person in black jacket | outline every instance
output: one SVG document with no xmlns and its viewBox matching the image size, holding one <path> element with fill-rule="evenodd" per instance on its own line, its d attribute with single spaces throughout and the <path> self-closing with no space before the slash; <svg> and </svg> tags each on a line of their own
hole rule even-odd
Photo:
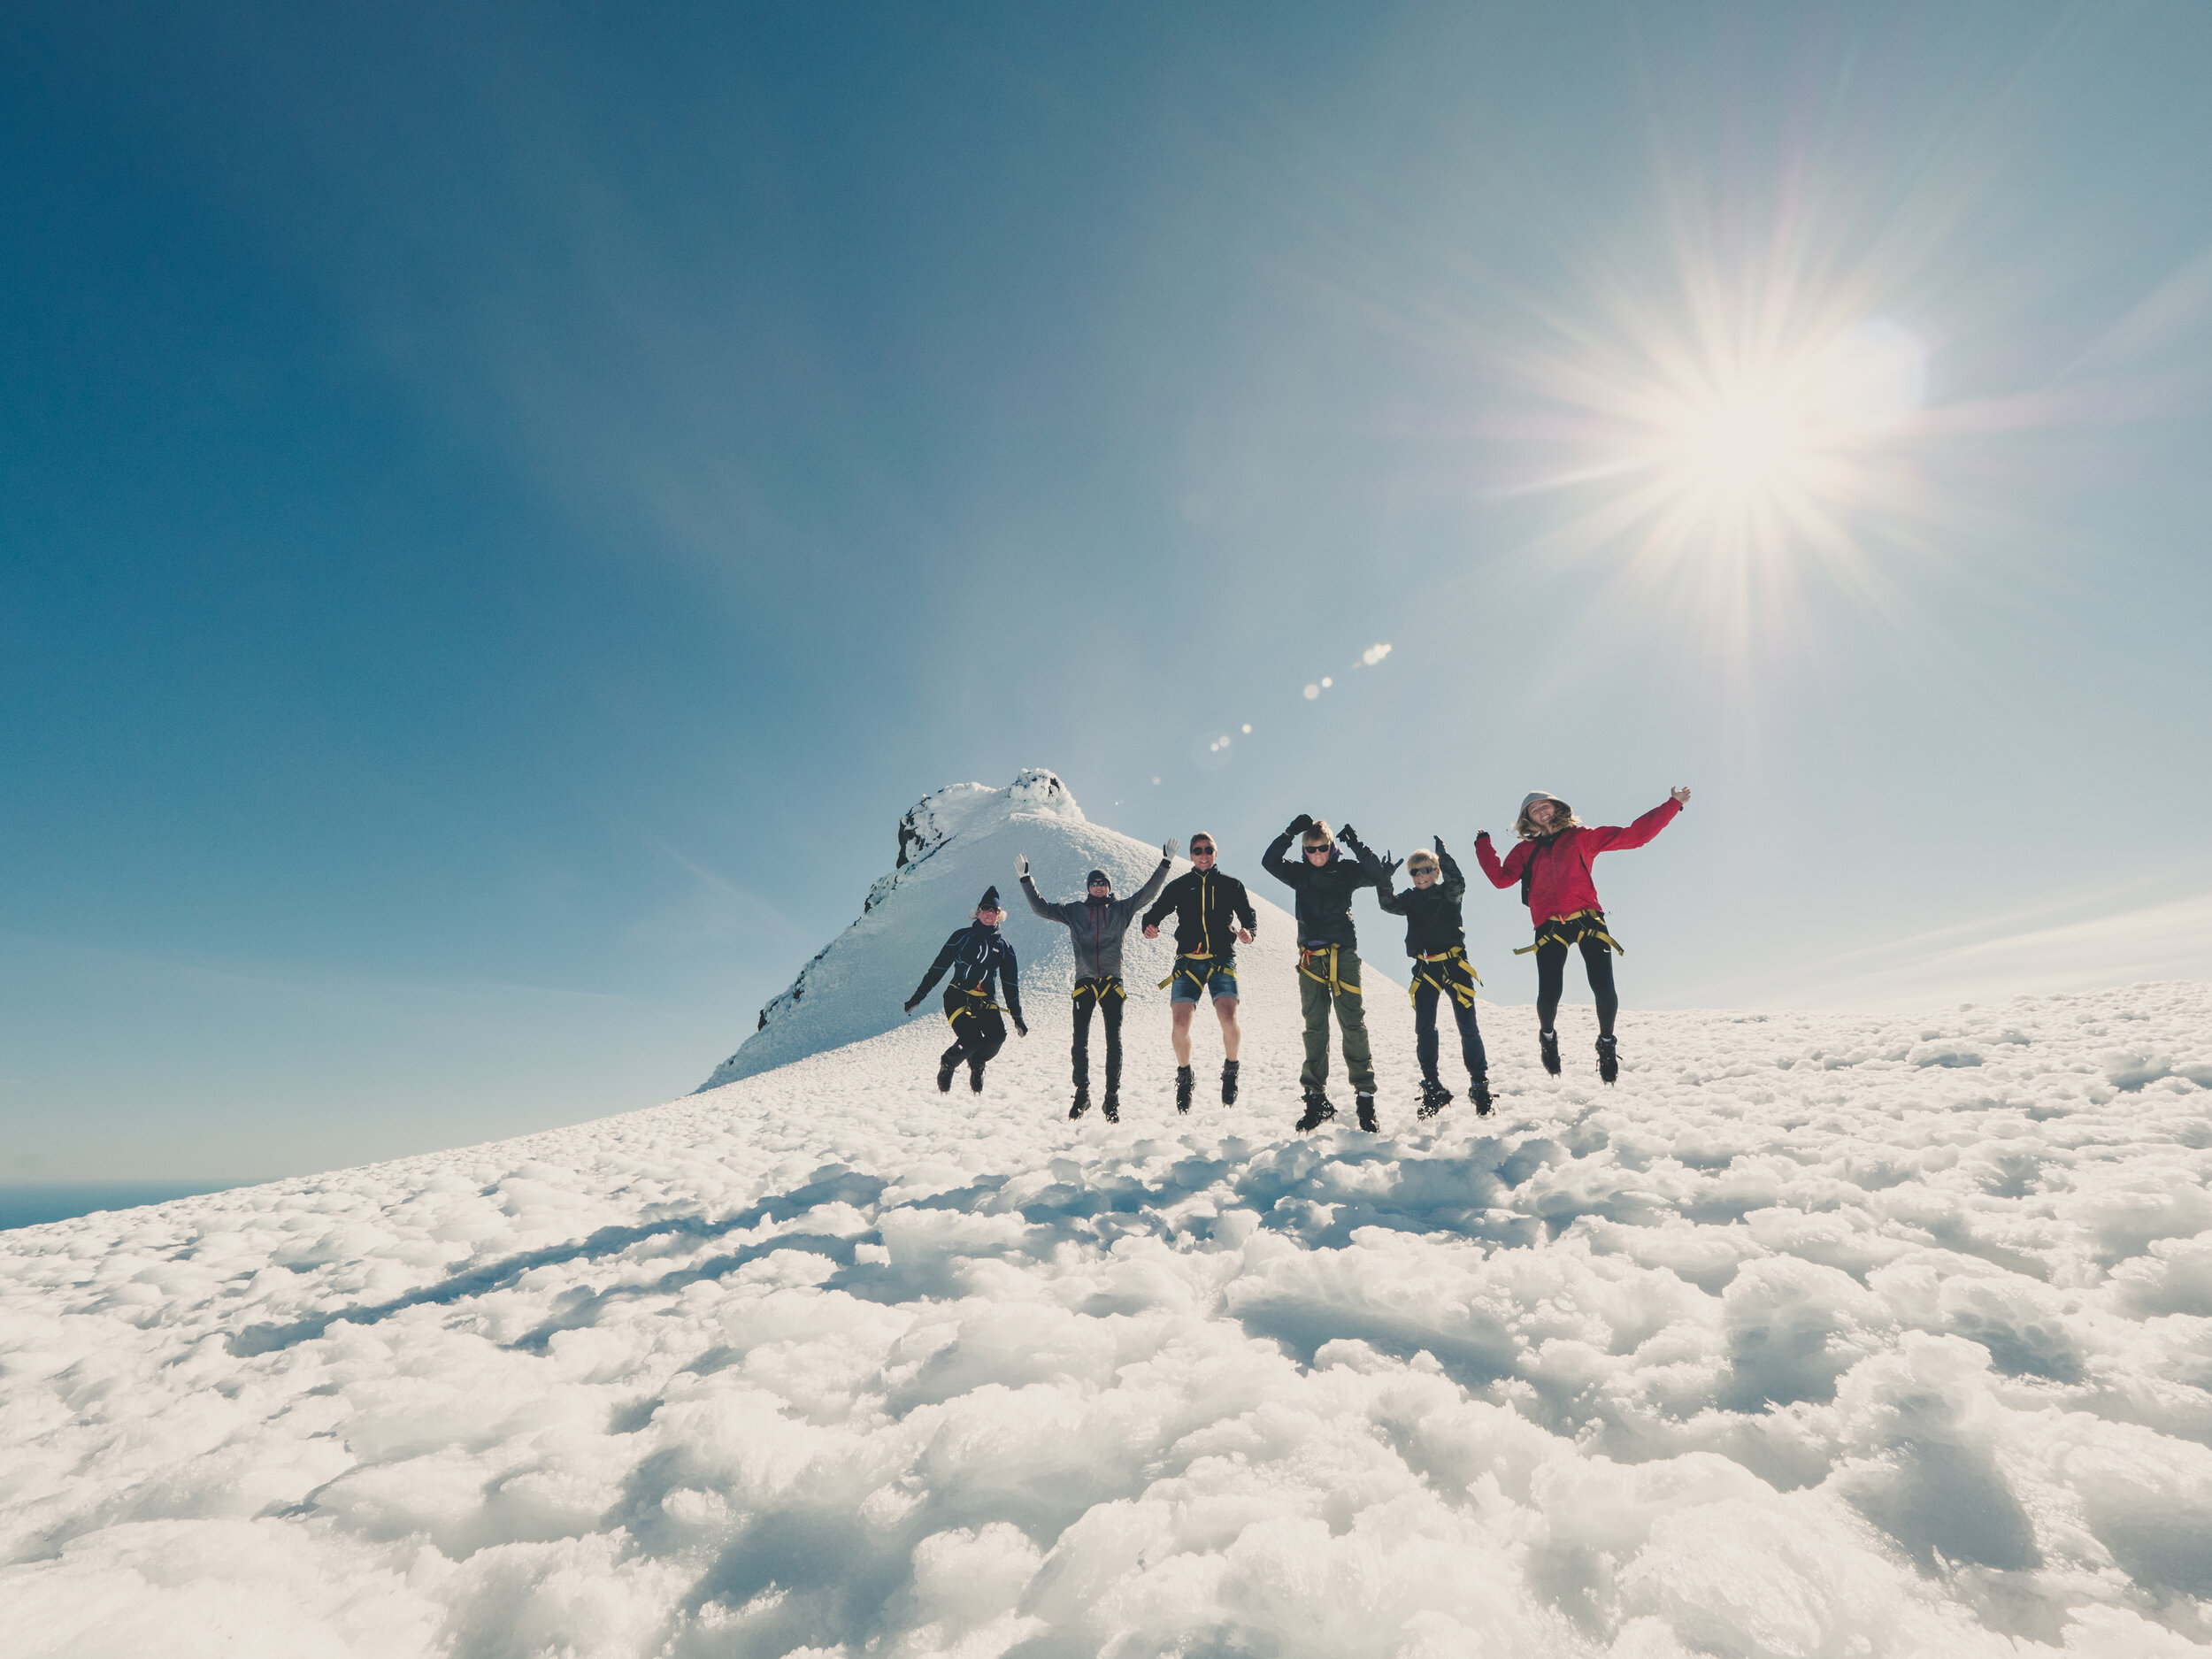
<svg viewBox="0 0 2212 1659">
<path fill-rule="evenodd" d="M 1093 869 L 1087 876 L 1086 899 L 1065 902 L 1045 901 L 1032 879 L 1026 855 L 1018 856 L 1015 864 L 1024 895 L 1034 914 L 1070 928 L 1076 975 L 1072 994 L 1071 1064 L 1074 1097 L 1068 1117 L 1079 1119 L 1090 1107 L 1088 1036 L 1093 1011 L 1099 1013 L 1105 1033 L 1105 1078 L 1102 1113 L 1109 1122 L 1118 1122 L 1118 1084 L 1122 1065 L 1121 1025 L 1127 995 L 1121 979 L 1123 939 L 1133 916 L 1159 893 L 1171 868 L 1177 845 L 1171 839 L 1162 845 L 1160 863 L 1137 893 L 1124 900 L 1113 897 L 1110 878 L 1103 869 Z"/>
<path fill-rule="evenodd" d="M 1394 894 L 1387 870 L 1378 893 L 1382 910 L 1407 918 L 1406 951 L 1413 961 L 1411 995 L 1416 1016 L 1417 1056 L 1424 1081 L 1420 1118 L 1432 1118 L 1453 1096 L 1438 1078 L 1440 1045 L 1436 1016 L 1440 1000 L 1451 1006 L 1469 1078 L 1468 1095 L 1480 1116 L 1488 1115 L 1493 1103 L 1486 1082 L 1486 1057 L 1475 1012 L 1475 988 L 1479 982 L 1466 957 L 1462 905 L 1467 883 L 1440 837 L 1433 840 L 1434 853 L 1417 849 L 1404 863 L 1413 887 L 1404 894 Z"/>
<path fill-rule="evenodd" d="M 1236 1017 L 1239 998 L 1233 954 L 1235 944 L 1253 941 L 1257 917 L 1243 883 L 1216 870 L 1217 846 L 1211 834 L 1200 831 L 1189 841 L 1193 869 L 1169 884 L 1142 918 L 1144 937 L 1156 940 L 1161 920 L 1171 911 L 1177 916 L 1175 941 L 1178 951 L 1173 972 L 1159 988 L 1171 988 L 1171 1037 L 1178 1064 L 1176 1102 L 1178 1112 L 1188 1112 L 1194 1089 L 1190 1027 L 1199 995 L 1209 994 L 1222 1029 L 1225 1056 L 1220 1087 L 1223 1104 L 1233 1104 L 1237 1094 L 1240 1033 Z"/>
<path fill-rule="evenodd" d="M 995 885 L 987 889 L 976 909 L 972 924 L 952 933 L 904 1009 L 910 1016 L 948 969 L 952 974 L 943 995 L 944 1011 L 956 1040 L 941 1056 L 936 1082 L 940 1092 L 949 1092 L 954 1071 L 964 1060 L 969 1067 L 972 1091 L 981 1093 L 985 1064 L 1002 1048 L 1007 1030 L 993 995 L 995 986 L 1002 986 L 1017 1031 L 1025 1039 L 1027 1029 L 1021 1012 L 1017 962 L 1014 951 L 997 931 L 1004 914 Z"/>
<path fill-rule="evenodd" d="M 1301 1075 L 1306 1109 L 1295 1128 L 1307 1133 L 1335 1115 L 1325 1092 L 1329 1060 L 1329 1010 L 1333 1002 L 1341 1033 L 1346 1066 L 1356 1092 L 1359 1127 L 1371 1133 L 1377 1131 L 1371 1051 L 1364 1021 L 1351 899 L 1359 887 L 1388 885 L 1389 872 L 1359 841 L 1349 825 L 1333 837 L 1326 823 L 1302 813 L 1270 845 L 1262 861 L 1268 872 L 1294 889 L 1306 1057 Z M 1294 838 L 1302 840 L 1302 861 L 1294 864 L 1284 856 Z M 1339 838 L 1355 855 L 1348 861 L 1336 851 Z"/>
</svg>

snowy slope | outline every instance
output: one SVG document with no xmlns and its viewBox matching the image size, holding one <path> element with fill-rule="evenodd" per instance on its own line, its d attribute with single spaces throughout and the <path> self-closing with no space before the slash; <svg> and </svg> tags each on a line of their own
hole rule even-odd
<svg viewBox="0 0 2212 1659">
<path fill-rule="evenodd" d="M 792 986 L 760 1010 L 758 1028 L 702 1086 L 711 1088 L 892 1029 L 909 1019 L 901 1010 L 950 932 L 968 922 L 983 891 L 995 885 L 1010 913 L 1002 928 L 1021 964 L 1025 1010 L 1033 1014 L 1069 992 L 1074 974 L 1068 931 L 1030 912 L 1018 888 L 1013 860 L 1025 853 L 1039 888 L 1048 900 L 1079 899 L 1089 870 L 1106 869 L 1121 895 L 1134 892 L 1157 866 L 1161 841 L 1187 836 L 1164 826 L 1148 842 L 1089 822 L 1060 778 L 1047 770 L 1028 769 L 1003 791 L 969 782 L 937 791 L 910 810 L 899 824 L 899 866 L 875 882 L 856 920 L 810 962 Z M 1225 849 L 1218 867 L 1245 881 L 1263 919 L 1255 946 L 1242 949 L 1246 993 L 1296 999 L 1292 920 L 1271 898 L 1289 890 L 1260 872 L 1256 848 L 1246 859 Z M 1173 957 L 1171 936 L 1148 943 L 1133 930 L 1125 955 L 1125 979 L 1133 991 L 1167 976 Z M 1379 962 L 1390 964 L 1403 927 L 1368 904 L 1366 915 L 1388 949 Z M 933 997 L 910 1018 L 943 1026 Z M 1187 859 L 1178 859 L 1171 875 L 1190 868 Z"/>
<path fill-rule="evenodd" d="M 1387 1133 L 1289 1136 L 1296 1028 L 1286 1000 L 1255 1000 L 1246 1104 L 1173 1118 L 1157 1008 L 1133 1010 L 1128 1121 L 1065 1123 L 1061 1023 L 1011 1049 L 980 1101 L 931 1088 L 937 1026 L 921 1021 L 672 1105 L 525 1140 L 22 1231 L 0 1242 L 0 1653 L 24 1655 L 2204 1655 L 2212 1639 L 2212 987 L 2170 985 L 1900 1018 L 1631 1013 L 1619 1087 L 1535 1070 L 1527 1010 L 1488 1010 L 1502 1110 L 1484 1125 L 1455 1105 L 1429 1133 L 1410 1123 L 1403 995 L 1378 1006 Z M 1587 1056 L 1586 1010 L 1569 1011 L 1570 1053 Z"/>
</svg>

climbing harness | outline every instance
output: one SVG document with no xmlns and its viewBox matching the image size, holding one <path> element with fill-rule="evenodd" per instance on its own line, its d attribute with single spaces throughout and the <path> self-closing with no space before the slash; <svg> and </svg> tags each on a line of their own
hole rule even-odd
<svg viewBox="0 0 2212 1659">
<path fill-rule="evenodd" d="M 1213 960 L 1210 950 L 1179 954 L 1170 976 L 1159 982 L 1157 988 L 1167 989 L 1179 978 L 1188 979 L 1202 995 L 1207 990 L 1210 979 L 1215 972 L 1227 971 L 1210 965 L 1202 971 L 1185 965 L 1193 963 L 1211 964 Z"/>
<path fill-rule="evenodd" d="M 1409 989 L 1409 1002 L 1417 1003 L 1418 985 L 1427 983 L 1442 995 L 1449 995 L 1464 1006 L 1471 1008 L 1475 1003 L 1474 987 L 1483 982 L 1467 961 L 1463 947 L 1455 946 L 1442 952 L 1417 956 L 1416 960 L 1418 964 L 1442 964 L 1432 970 L 1416 966 Z M 1454 968 L 1463 969 L 1472 984 L 1462 984 Z"/>
<path fill-rule="evenodd" d="M 1007 1012 L 991 999 L 988 992 L 981 989 L 971 989 L 953 985 L 949 990 L 961 995 L 979 1000 L 979 1003 L 972 1002 L 958 1006 L 947 1012 L 948 1024 L 956 1027 L 957 1019 L 964 1016 L 978 1015 L 984 1011 Z"/>
<path fill-rule="evenodd" d="M 1567 916 L 1548 920 L 1539 928 L 1532 945 L 1517 949 L 1513 954 L 1527 954 L 1539 950 L 1548 943 L 1557 943 L 1564 949 L 1576 946 L 1586 938 L 1594 937 L 1618 954 L 1625 956 L 1624 948 L 1606 932 L 1603 911 L 1598 909 L 1586 909 Z"/>
<path fill-rule="evenodd" d="M 1104 978 L 1078 979 L 1071 993 L 1072 999 L 1079 1002 L 1087 995 L 1093 996 L 1095 1005 L 1102 1005 L 1108 995 L 1121 997 L 1125 1002 L 1127 995 L 1119 977 L 1109 976 Z"/>
<path fill-rule="evenodd" d="M 1356 995 L 1363 995 L 1358 984 L 1343 982 L 1339 976 L 1338 958 L 1340 947 L 1334 944 L 1300 948 L 1300 971 L 1302 975 L 1325 987 L 1333 997 L 1348 993 Z M 1311 964 L 1321 958 L 1325 952 L 1328 971 L 1325 976 L 1313 972 Z"/>
</svg>

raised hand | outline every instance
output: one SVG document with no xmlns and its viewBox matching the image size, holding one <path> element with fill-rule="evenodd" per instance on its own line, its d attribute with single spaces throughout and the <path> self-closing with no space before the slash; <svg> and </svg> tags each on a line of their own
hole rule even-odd
<svg viewBox="0 0 2212 1659">
<path fill-rule="evenodd" d="M 1339 830 L 1337 839 L 1346 846 L 1356 849 L 1359 845 L 1359 839 L 1355 829 L 1348 823 Z"/>
<path fill-rule="evenodd" d="M 1302 813 L 1292 820 L 1286 833 L 1292 835 L 1299 835 L 1314 827 L 1316 821 L 1310 814 Z"/>
<path fill-rule="evenodd" d="M 1440 862 L 1446 855 L 1446 849 L 1440 835 L 1432 838 L 1432 849 Z"/>
<path fill-rule="evenodd" d="M 1030 866 L 1025 854 L 1018 854 L 1015 862 L 1018 877 L 1025 879 L 1029 875 Z"/>
<path fill-rule="evenodd" d="M 1179 841 L 1174 838 L 1171 838 L 1162 843 L 1161 849 L 1164 858 L 1171 860 L 1176 856 L 1179 849 Z"/>
<path fill-rule="evenodd" d="M 1677 787 L 1671 791 L 1671 797 L 1678 804 L 1686 804 L 1690 800 L 1692 792 L 1688 787 Z"/>
</svg>

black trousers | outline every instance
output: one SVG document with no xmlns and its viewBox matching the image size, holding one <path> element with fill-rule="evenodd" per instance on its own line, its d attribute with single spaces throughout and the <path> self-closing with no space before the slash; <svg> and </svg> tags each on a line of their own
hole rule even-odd
<svg viewBox="0 0 2212 1659">
<path fill-rule="evenodd" d="M 1615 987 L 1611 947 L 1587 933 L 1578 942 L 1594 996 L 1601 1035 L 1612 1035 L 1619 998 Z M 1555 1018 L 1563 993 L 1565 967 L 1569 949 L 1568 944 L 1555 939 L 1540 943 L 1535 952 L 1539 978 L 1538 1010 L 1541 1030 L 1555 1030 Z"/>
<path fill-rule="evenodd" d="M 979 1076 L 986 1063 L 998 1053 L 1007 1039 L 1007 1028 L 1000 1012 L 985 1000 L 949 987 L 943 995 L 944 1010 L 956 1040 L 941 1057 L 941 1061 L 957 1061 L 966 1064 L 972 1073 Z"/>
<path fill-rule="evenodd" d="M 1121 1027 L 1126 997 L 1118 980 L 1085 979 L 1076 981 L 1072 1008 L 1071 1070 L 1073 1084 L 1079 1088 L 1087 1088 L 1089 1076 L 1089 1032 L 1094 1008 L 1098 1011 L 1103 1025 L 1105 1047 L 1104 1087 L 1110 1094 L 1118 1092 L 1122 1064 Z"/>
<path fill-rule="evenodd" d="M 1457 1027 L 1463 1058 L 1471 1079 L 1486 1077 L 1486 1057 L 1472 1002 L 1463 1004 L 1456 995 L 1444 995 L 1429 976 L 1440 972 L 1448 984 L 1463 985 L 1471 995 L 1474 987 L 1471 975 L 1455 963 L 1415 964 L 1419 972 L 1412 990 L 1416 1019 L 1417 1055 L 1424 1079 L 1435 1079 L 1440 1054 L 1437 1015 L 1440 1000 L 1449 1005 Z"/>
</svg>

